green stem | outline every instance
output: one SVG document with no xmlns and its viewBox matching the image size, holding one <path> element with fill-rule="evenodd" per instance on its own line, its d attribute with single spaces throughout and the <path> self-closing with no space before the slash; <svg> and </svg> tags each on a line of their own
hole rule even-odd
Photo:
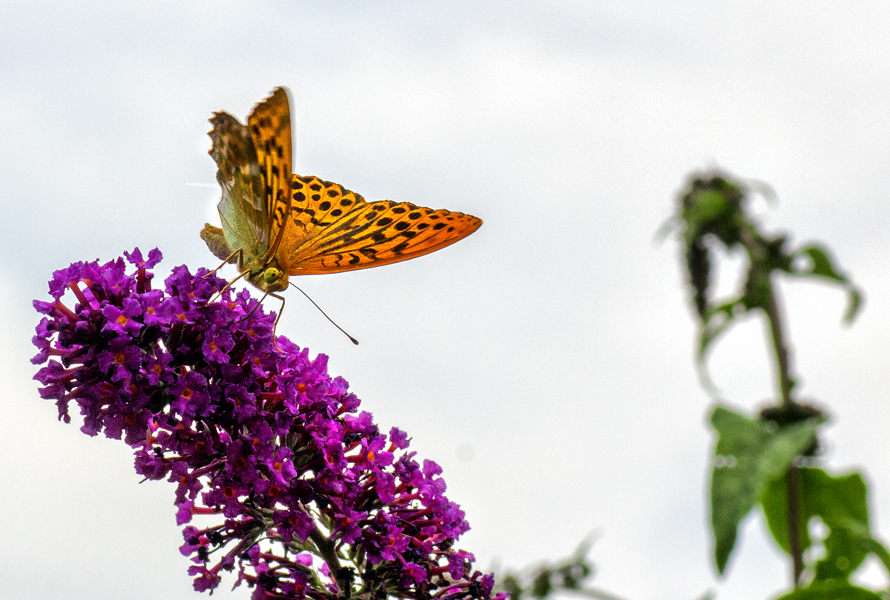
<svg viewBox="0 0 890 600">
<path fill-rule="evenodd" d="M 329 570 L 336 580 L 341 592 L 344 597 L 348 597 L 348 582 L 340 579 L 339 575 L 341 568 L 341 564 L 333 541 L 321 534 L 319 530 L 315 529 L 310 535 L 310 539 L 314 542 L 321 556 L 328 566 Z"/>
<path fill-rule="evenodd" d="M 789 373 L 789 351 L 785 341 L 780 311 L 774 288 L 770 280 L 765 310 L 769 323 L 775 357 L 782 406 L 787 409 L 792 408 L 795 403 L 791 394 L 793 386 L 793 381 Z M 793 564 L 793 582 L 796 589 L 799 585 L 800 579 L 803 571 L 802 547 L 800 533 L 800 512 L 801 492 L 800 469 L 797 465 L 792 464 L 787 473 L 787 508 L 790 552 Z"/>
<path fill-rule="evenodd" d="M 788 409 L 794 403 L 791 394 L 793 383 L 789 373 L 789 353 L 785 342 L 780 312 L 774 288 L 770 282 L 766 312 L 769 324 L 775 354 L 779 387 L 783 406 Z"/>
<path fill-rule="evenodd" d="M 766 241 L 753 230 L 745 228 L 741 233 L 741 242 L 748 253 L 751 264 L 751 272 L 755 273 L 761 269 L 765 271 L 762 275 L 766 300 L 763 308 L 768 320 L 774 353 L 782 408 L 789 410 L 794 408 L 795 403 L 792 397 L 793 380 L 790 374 L 790 360 L 776 291 L 772 281 L 772 275 L 766 263 L 768 254 Z M 800 578 L 803 571 L 802 546 L 800 532 L 800 513 L 801 493 L 800 470 L 798 466 L 792 464 L 787 473 L 787 509 L 790 551 L 793 565 L 793 583 L 795 588 L 799 587 Z M 749 285 L 755 282 L 749 281 Z"/>
</svg>

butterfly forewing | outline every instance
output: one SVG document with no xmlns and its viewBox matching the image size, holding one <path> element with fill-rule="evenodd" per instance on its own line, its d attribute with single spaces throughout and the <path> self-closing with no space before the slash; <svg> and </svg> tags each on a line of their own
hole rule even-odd
<svg viewBox="0 0 890 600">
<path fill-rule="evenodd" d="M 280 233 L 290 205 L 290 183 L 292 170 L 292 149 L 291 126 L 288 97 L 285 88 L 279 87 L 274 90 L 271 96 L 256 106 L 249 116 L 247 125 L 256 155 L 259 171 L 263 181 L 261 196 L 267 214 L 270 219 L 268 233 L 270 244 L 267 250 L 269 256 L 274 255 L 281 240 Z"/>
<path fill-rule="evenodd" d="M 217 164 L 217 179 L 222 189 L 222 195 L 218 207 L 225 239 L 232 250 L 241 249 L 248 260 L 262 254 L 268 249 L 270 224 L 267 207 L 263 199 L 264 182 L 261 176 L 253 143 L 246 127 L 226 112 L 216 112 L 211 120 L 213 127 L 209 134 L 212 141 L 210 153 Z"/>
<path fill-rule="evenodd" d="M 363 197 L 336 184 L 310 176 L 302 177 L 294 175 L 291 185 L 292 201 L 288 223 L 278 254 L 278 261 L 289 274 L 318 274 L 339 272 L 384 265 L 424 255 L 454 243 L 476 230 L 482 223 L 481 219 L 460 213 L 419 207 L 413 204 L 388 201 L 366 202 Z"/>
</svg>

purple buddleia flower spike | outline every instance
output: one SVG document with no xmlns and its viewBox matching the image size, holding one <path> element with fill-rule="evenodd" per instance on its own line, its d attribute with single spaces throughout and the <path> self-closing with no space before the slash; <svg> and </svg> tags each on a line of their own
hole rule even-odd
<svg viewBox="0 0 890 600">
<path fill-rule="evenodd" d="M 191 558 L 195 590 L 212 591 L 220 584 L 223 571 L 237 571 L 236 586 L 245 583 L 254 589 L 252 598 L 334 599 L 345 595 L 377 600 L 388 597 L 502 600 L 505 594 L 492 595 L 493 577 L 472 570 L 473 555 L 453 547 L 456 539 L 470 527 L 459 507 L 444 496 L 446 487 L 436 462 L 416 462 L 406 433 L 394 428 L 385 436 L 342 378 L 328 375 L 326 355 L 314 357 L 282 336 L 273 344 L 274 319 L 246 292 L 223 291 L 227 282 L 202 269 L 195 276 L 184 266 L 176 267 L 160 289 L 152 289 L 152 269 L 162 258 L 157 248 L 144 257 L 138 249 L 110 263 L 76 263 L 52 275 L 49 301 L 34 301 L 41 318 L 34 337 L 41 397 L 55 400 L 62 420 L 69 422 L 72 402 L 80 410 L 84 433 L 122 439 L 134 449 L 136 471 L 148 479 L 167 479 L 175 484 L 176 520 L 184 526 L 181 553 Z"/>
</svg>

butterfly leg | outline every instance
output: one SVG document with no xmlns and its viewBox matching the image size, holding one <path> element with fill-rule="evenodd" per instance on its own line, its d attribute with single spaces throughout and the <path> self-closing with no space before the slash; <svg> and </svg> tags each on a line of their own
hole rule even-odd
<svg viewBox="0 0 890 600">
<path fill-rule="evenodd" d="M 201 277 L 205 278 L 217 272 L 221 268 L 227 264 L 235 264 L 241 265 L 243 260 L 243 249 L 239 248 L 231 253 L 220 265 L 211 271 L 210 271 Z M 237 256 L 237 261 L 233 263 L 230 261 Z M 241 276 L 245 275 L 242 272 Z M 231 285 L 231 281 L 229 285 Z"/>
<path fill-rule="evenodd" d="M 283 300 L 280 296 L 266 292 L 263 296 L 251 310 L 243 317 L 237 320 L 236 323 L 241 322 L 249 318 L 260 306 L 267 296 L 272 295 Z M 277 325 L 277 318 L 276 323 Z"/>
<path fill-rule="evenodd" d="M 266 297 L 271 296 L 282 301 L 282 303 L 273 325 L 273 332 L 272 336 L 273 342 L 273 346 L 277 351 L 282 352 L 278 347 L 276 342 L 275 333 L 277 329 L 277 324 L 283 312 L 285 301 L 284 297 L 271 292 L 266 292 L 253 308 L 243 317 L 237 320 L 236 323 L 246 320 L 256 311 L 265 299 Z"/>
<path fill-rule="evenodd" d="M 281 300 L 281 307 L 279 310 L 273 325 L 273 335 L 272 333 L 273 346 L 276 350 L 283 353 L 277 346 L 276 334 L 277 326 L 278 322 L 282 315 L 285 303 L 285 298 L 282 296 L 271 292 L 266 295 L 270 295 L 275 298 Z"/>
<path fill-rule="evenodd" d="M 233 284 L 243 277 L 245 277 L 250 271 L 244 271 L 235 278 L 227 283 L 217 294 L 207 301 L 208 304 L 212 302 L 217 301 L 225 291 L 229 289 Z"/>
<path fill-rule="evenodd" d="M 285 301 L 284 297 L 271 292 L 266 292 L 249 313 L 237 321 L 238 322 L 245 320 L 251 316 L 259 307 L 267 296 L 271 296 L 282 301 L 281 307 L 279 310 L 273 325 L 273 335 L 272 333 L 273 346 L 277 351 L 282 352 L 278 347 L 275 334 L 278 322 L 283 312 Z"/>
</svg>

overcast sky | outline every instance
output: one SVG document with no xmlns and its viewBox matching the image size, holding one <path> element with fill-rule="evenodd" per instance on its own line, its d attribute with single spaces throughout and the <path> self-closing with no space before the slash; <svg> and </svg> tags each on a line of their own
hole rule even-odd
<svg viewBox="0 0 890 600">
<path fill-rule="evenodd" d="M 485 219 L 478 233 L 441 252 L 393 266 L 336 275 L 305 277 L 298 283 L 362 344 L 355 347 L 294 292 L 277 330 L 311 351 L 329 354 L 331 373 L 345 378 L 384 430 L 396 425 L 413 436 L 412 449 L 443 466 L 450 498 L 462 505 L 473 528 L 459 545 L 477 555 L 479 568 L 521 566 L 566 555 L 591 531 L 601 535 L 592 550 L 597 586 L 631 600 L 696 598 L 713 589 L 722 600 L 762 598 L 789 586 L 789 566 L 768 544 L 760 518 L 749 519 L 725 580 L 714 576 L 705 500 L 712 436 L 705 423 L 714 401 L 699 387 L 694 368 L 695 328 L 674 241 L 653 242 L 690 172 L 714 166 L 771 184 L 780 203 L 754 202 L 768 228 L 793 230 L 795 243 L 822 239 L 866 295 L 865 311 L 851 329 L 840 326 L 846 297 L 832 287 L 792 281 L 781 288 L 804 396 L 826 403 L 833 416 L 824 458 L 833 471 L 867 468 L 875 528 L 890 539 L 888 400 L 890 190 L 890 6 L 885 2 L 769 1 L 746 2 L 531 0 L 421 2 L 45 1 L 4 0 L 0 5 L 0 172 L 3 234 L 0 238 L 0 368 L 7 427 L 0 441 L 4 490 L 0 514 L 0 597 L 13 599 L 194 598 L 168 482 L 138 483 L 127 446 L 57 423 L 55 406 L 37 396 L 30 338 L 38 319 L 30 300 L 45 299 L 51 272 L 77 260 L 109 260 L 134 247 L 162 249 L 161 278 L 175 265 L 216 266 L 198 234 L 206 220 L 218 224 L 214 163 L 207 153 L 211 112 L 224 109 L 241 119 L 277 85 L 289 86 L 294 104 L 295 171 L 338 182 L 370 199 L 389 199 L 466 212 Z M 733 406 L 752 412 L 775 392 L 761 323 L 753 319 L 721 340 L 709 362 L 714 380 Z M 215 597 L 248 598 L 247 588 L 228 593 L 229 578 Z M 888 580 L 873 567 L 865 580 L 885 586 Z M 735 271 L 721 270 L 727 289 Z"/>
</svg>

